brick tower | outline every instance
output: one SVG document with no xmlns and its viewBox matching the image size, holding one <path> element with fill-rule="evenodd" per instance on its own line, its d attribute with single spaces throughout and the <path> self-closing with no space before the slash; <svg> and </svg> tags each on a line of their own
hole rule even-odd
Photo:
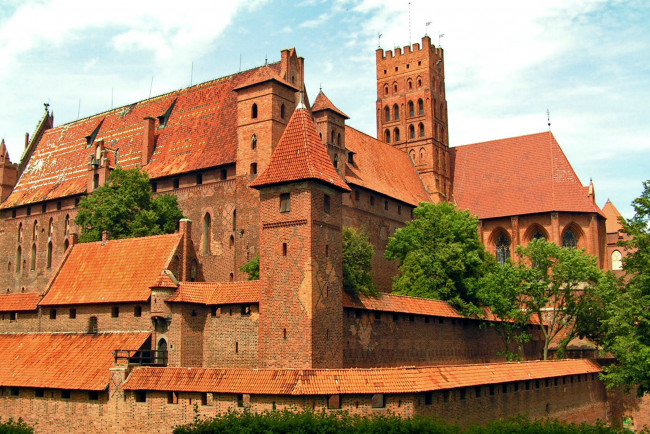
<svg viewBox="0 0 650 434">
<path fill-rule="evenodd" d="M 17 181 L 17 165 L 12 163 L 11 161 L 3 139 L 0 143 L 0 202 L 4 201 L 12 191 Z"/>
<path fill-rule="evenodd" d="M 259 366 L 265 368 L 331 368 L 342 367 L 343 361 L 342 343 L 343 335 L 342 278 L 342 192 L 350 192 L 349 188 L 334 169 L 326 148 L 321 142 L 310 113 L 301 103 L 294 112 L 285 131 L 271 157 L 268 167 L 250 186 L 260 191 L 260 280 L 264 282 L 260 302 L 259 347 Z"/>
<path fill-rule="evenodd" d="M 345 179 L 345 161 L 347 153 L 345 143 L 345 121 L 350 118 L 335 106 L 321 90 L 315 99 L 312 110 L 316 127 L 322 142 L 327 148 L 330 158 L 341 178 Z"/>
<path fill-rule="evenodd" d="M 422 46 L 416 43 L 410 46 L 395 49 L 395 53 L 378 49 L 376 53 L 377 81 L 377 138 L 408 153 L 414 162 L 434 202 L 449 200 L 452 191 L 450 168 L 447 121 L 447 105 L 445 97 L 444 68 L 443 49 L 431 44 L 430 37 L 426 36 L 422 38 Z"/>
</svg>

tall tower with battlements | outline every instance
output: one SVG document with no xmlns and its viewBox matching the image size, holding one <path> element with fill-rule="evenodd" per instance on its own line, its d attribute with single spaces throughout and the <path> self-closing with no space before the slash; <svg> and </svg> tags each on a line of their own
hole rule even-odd
<svg viewBox="0 0 650 434">
<path fill-rule="evenodd" d="M 403 48 L 396 48 L 394 52 L 378 49 L 376 53 L 377 83 L 377 138 L 402 150 L 410 155 L 434 202 L 450 200 L 452 188 L 450 172 L 450 162 L 447 121 L 447 103 L 445 98 L 444 59 L 442 48 L 432 45 L 430 37 L 424 36 L 421 45 L 417 43 Z"/>
</svg>

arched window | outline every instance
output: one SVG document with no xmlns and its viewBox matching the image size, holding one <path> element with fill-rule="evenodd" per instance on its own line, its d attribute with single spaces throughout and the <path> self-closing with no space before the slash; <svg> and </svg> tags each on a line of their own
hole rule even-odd
<svg viewBox="0 0 650 434">
<path fill-rule="evenodd" d="M 335 168 L 338 168 L 338 154 L 335 154 L 334 157 L 333 164 Z"/>
<path fill-rule="evenodd" d="M 18 233 L 18 243 L 22 243 L 23 237 L 23 227 L 22 223 L 19 224 Z"/>
<path fill-rule="evenodd" d="M 49 241 L 47 247 L 47 261 L 46 263 L 47 269 L 50 269 L 52 265 L 52 251 L 53 247 L 52 245 L 52 241 Z"/>
<path fill-rule="evenodd" d="M 254 133 L 251 139 L 251 149 L 255 150 L 257 146 L 257 137 Z"/>
<path fill-rule="evenodd" d="M 237 230 L 237 214 L 236 209 L 234 209 L 232 215 L 232 229 L 233 231 Z"/>
<path fill-rule="evenodd" d="M 501 233 L 496 243 L 496 257 L 499 264 L 504 265 L 509 258 L 510 260 L 510 247 L 511 243 L 509 239 L 505 233 Z"/>
<path fill-rule="evenodd" d="M 256 103 L 255 102 L 252 106 L 251 113 L 251 118 L 253 118 L 253 119 L 258 117 L 258 108 Z"/>
<path fill-rule="evenodd" d="M 285 117 L 285 106 L 286 105 L 282 104 L 280 110 L 280 115 L 283 120 Z"/>
<path fill-rule="evenodd" d="M 399 120 L 399 108 L 397 104 L 394 104 L 393 107 L 393 116 L 394 120 Z"/>
<path fill-rule="evenodd" d="M 98 319 L 96 316 L 92 316 L 89 318 L 88 329 L 88 333 L 93 334 L 99 333 L 98 332 Z"/>
<path fill-rule="evenodd" d="M 389 94 L 389 87 L 387 83 L 384 87 L 384 94 L 387 95 Z"/>
<path fill-rule="evenodd" d="M 424 125 L 425 124 L 421 123 L 419 125 L 419 135 L 420 137 L 424 137 L 425 135 L 425 130 Z"/>
<path fill-rule="evenodd" d="M 202 251 L 205 255 L 210 253 L 211 230 L 211 215 L 206 212 L 203 219 L 203 236 Z"/>
<path fill-rule="evenodd" d="M 21 270 L 22 260 L 22 250 L 21 246 L 19 246 L 17 247 L 16 258 L 16 271 L 18 274 Z"/>
<path fill-rule="evenodd" d="M 422 99 L 419 99 L 418 102 L 418 111 L 419 115 L 424 115 L 424 104 Z"/>
<path fill-rule="evenodd" d="M 384 138 L 386 143 L 391 143 L 391 139 L 390 132 L 387 128 L 387 130 L 385 130 Z"/>
<path fill-rule="evenodd" d="M 414 116 L 414 105 L 413 101 L 409 101 L 408 104 L 409 117 L 410 116 Z"/>
<path fill-rule="evenodd" d="M 409 128 L 409 138 L 411 139 L 415 139 L 415 127 L 412 125 L 410 125 Z"/>
<path fill-rule="evenodd" d="M 398 89 L 398 87 L 397 83 L 394 83 L 393 86 L 393 92 L 396 93 L 397 93 Z"/>
<path fill-rule="evenodd" d="M 196 259 L 194 259 L 191 264 L 190 271 L 190 280 L 191 282 L 195 282 L 197 279 L 198 268 L 198 264 Z"/>
<path fill-rule="evenodd" d="M 426 152 L 424 148 L 420 148 L 419 155 L 419 157 L 421 161 L 424 160 L 425 156 L 426 156 Z"/>
<path fill-rule="evenodd" d="M 69 247 L 69 240 L 66 238 L 64 242 L 64 250 L 68 251 L 67 250 Z"/>
<path fill-rule="evenodd" d="M 395 128 L 393 132 L 394 140 L 396 143 L 400 141 L 400 133 L 399 128 Z"/>
<path fill-rule="evenodd" d="M 167 360 L 168 356 L 167 351 L 167 342 L 165 338 L 161 338 L 158 342 L 156 349 L 155 364 L 160 365 L 167 366 Z"/>
<path fill-rule="evenodd" d="M 51 238 L 54 230 L 53 219 L 54 218 L 50 218 L 49 222 L 48 231 L 48 237 Z"/>
<path fill-rule="evenodd" d="M 566 248 L 570 248 L 572 249 L 577 247 L 577 238 L 574 232 L 571 228 L 567 228 L 564 233 L 562 237 L 562 247 Z"/>
<path fill-rule="evenodd" d="M 35 241 L 37 241 L 38 235 L 38 222 L 39 221 L 35 220 L 33 226 L 32 239 Z"/>
<path fill-rule="evenodd" d="M 611 258 L 612 260 L 612 270 L 622 270 L 623 268 L 622 259 L 622 255 L 619 250 L 615 250 L 612 254 Z"/>
<path fill-rule="evenodd" d="M 390 110 L 388 106 L 385 106 L 384 109 L 384 118 L 386 122 L 390 121 Z"/>
<path fill-rule="evenodd" d="M 36 243 L 33 243 L 32 246 L 31 251 L 30 266 L 30 270 L 35 270 L 36 266 L 36 251 L 37 253 L 36 247 Z"/>
<path fill-rule="evenodd" d="M 408 89 L 412 89 L 413 86 L 412 81 L 410 78 L 407 83 L 408 83 Z"/>
<path fill-rule="evenodd" d="M 341 135 L 342 134 L 338 133 L 337 138 L 337 145 L 339 145 L 340 147 L 341 143 Z"/>
<path fill-rule="evenodd" d="M 334 129 L 331 133 L 331 143 L 334 144 L 335 142 L 335 133 Z"/>
<path fill-rule="evenodd" d="M 543 233 L 540 229 L 536 229 L 531 238 L 532 239 L 546 239 L 545 235 Z"/>
<path fill-rule="evenodd" d="M 422 80 L 423 79 L 419 78 L 417 80 L 417 86 L 418 88 L 422 86 Z"/>
<path fill-rule="evenodd" d="M 68 215 L 66 215 L 65 220 L 64 231 L 64 235 L 66 238 L 69 234 L 70 230 L 70 216 Z"/>
<path fill-rule="evenodd" d="M 409 155 L 412 161 L 415 162 L 415 157 L 416 155 L 414 150 L 410 150 L 409 153 Z"/>
</svg>

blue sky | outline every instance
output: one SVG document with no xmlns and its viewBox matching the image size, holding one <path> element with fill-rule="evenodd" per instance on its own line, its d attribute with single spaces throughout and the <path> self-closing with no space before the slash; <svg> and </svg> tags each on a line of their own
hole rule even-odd
<svg viewBox="0 0 650 434">
<path fill-rule="evenodd" d="M 155 95 L 233 73 L 279 59 L 282 48 L 296 47 L 298 54 L 305 57 L 307 91 L 313 100 L 320 86 L 335 104 L 351 117 L 349 124 L 374 136 L 376 132 L 374 109 L 376 97 L 375 52 L 381 32 L 381 47 L 386 50 L 420 41 L 425 31 L 445 49 L 450 144 L 454 146 L 548 130 L 546 110 L 550 109 L 551 128 L 584 185 L 593 177 L 599 206 L 610 198 L 626 217 L 632 216 L 630 202 L 641 193 L 641 182 L 650 178 L 650 25 L 650 6 L 644 1 L 569 0 L 515 1 L 411 0 L 409 25 L 409 2 L 368 0 L 308 1 L 246 1 L 212 2 L 159 0 L 154 2 L 115 0 L 109 3 L 73 0 L 1 0 L 0 9 L 0 137 L 5 139 L 13 162 L 18 160 L 23 150 L 25 132 L 32 133 L 43 112 L 43 102 L 49 102 L 58 125 L 114 107 L 131 103 Z"/>
</svg>

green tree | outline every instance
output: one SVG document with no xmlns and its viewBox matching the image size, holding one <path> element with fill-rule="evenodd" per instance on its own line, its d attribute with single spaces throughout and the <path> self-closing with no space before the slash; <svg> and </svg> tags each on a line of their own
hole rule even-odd
<svg viewBox="0 0 650 434">
<path fill-rule="evenodd" d="M 255 255 L 249 262 L 244 265 L 240 267 L 240 271 L 244 272 L 248 274 L 247 280 L 259 280 L 260 264 L 260 258 L 259 254 Z"/>
<path fill-rule="evenodd" d="M 517 265 L 519 284 L 521 288 L 523 304 L 521 308 L 527 310 L 532 319 L 545 324 L 542 328 L 544 339 L 543 359 L 548 359 L 548 350 L 550 343 L 558 338 L 558 356 L 562 356 L 569 342 L 580 333 L 576 320 L 580 313 L 585 314 L 588 310 L 588 303 L 598 285 L 602 284 L 604 276 L 597 264 L 596 258 L 579 249 L 564 248 L 543 239 L 534 239 L 526 247 L 518 246 L 517 253 L 521 259 Z"/>
<path fill-rule="evenodd" d="M 603 323 L 603 346 L 616 357 L 616 364 L 606 368 L 605 382 L 610 386 L 620 385 L 628 387 L 637 384 L 639 397 L 650 390 L 650 228 L 650 180 L 643 183 L 644 190 L 641 195 L 632 202 L 635 212 L 634 218 L 628 220 L 622 219 L 623 232 L 628 235 L 627 240 L 618 243 L 629 252 L 623 261 L 626 282 L 619 296 L 614 299 L 607 311 L 607 316 Z"/>
<path fill-rule="evenodd" d="M 160 195 L 154 198 L 147 173 L 136 169 L 123 170 L 117 167 L 110 175 L 106 183 L 91 194 L 83 198 L 79 204 L 77 217 L 75 221 L 81 228 L 80 242 L 87 242 L 100 240 L 103 231 L 109 231 L 114 239 L 173 233 L 176 229 L 178 221 L 184 216 L 178 205 L 176 195 Z"/>
<path fill-rule="evenodd" d="M 421 203 L 414 211 L 415 219 L 407 223 L 405 227 L 398 229 L 389 240 L 384 257 L 390 260 L 399 260 L 400 274 L 394 278 L 393 291 L 400 294 L 445 300 L 450 302 L 468 314 L 481 313 L 475 293 L 477 281 L 495 266 L 496 262 L 492 256 L 487 253 L 479 238 L 478 229 L 478 218 L 467 211 L 458 210 L 452 203 Z"/>
<path fill-rule="evenodd" d="M 372 266 L 371 262 L 374 255 L 374 248 L 368 239 L 367 234 L 355 230 L 354 228 L 347 227 L 343 229 L 343 284 L 344 290 L 352 294 L 376 295 L 378 292 L 374 285 L 372 278 Z"/>
</svg>

